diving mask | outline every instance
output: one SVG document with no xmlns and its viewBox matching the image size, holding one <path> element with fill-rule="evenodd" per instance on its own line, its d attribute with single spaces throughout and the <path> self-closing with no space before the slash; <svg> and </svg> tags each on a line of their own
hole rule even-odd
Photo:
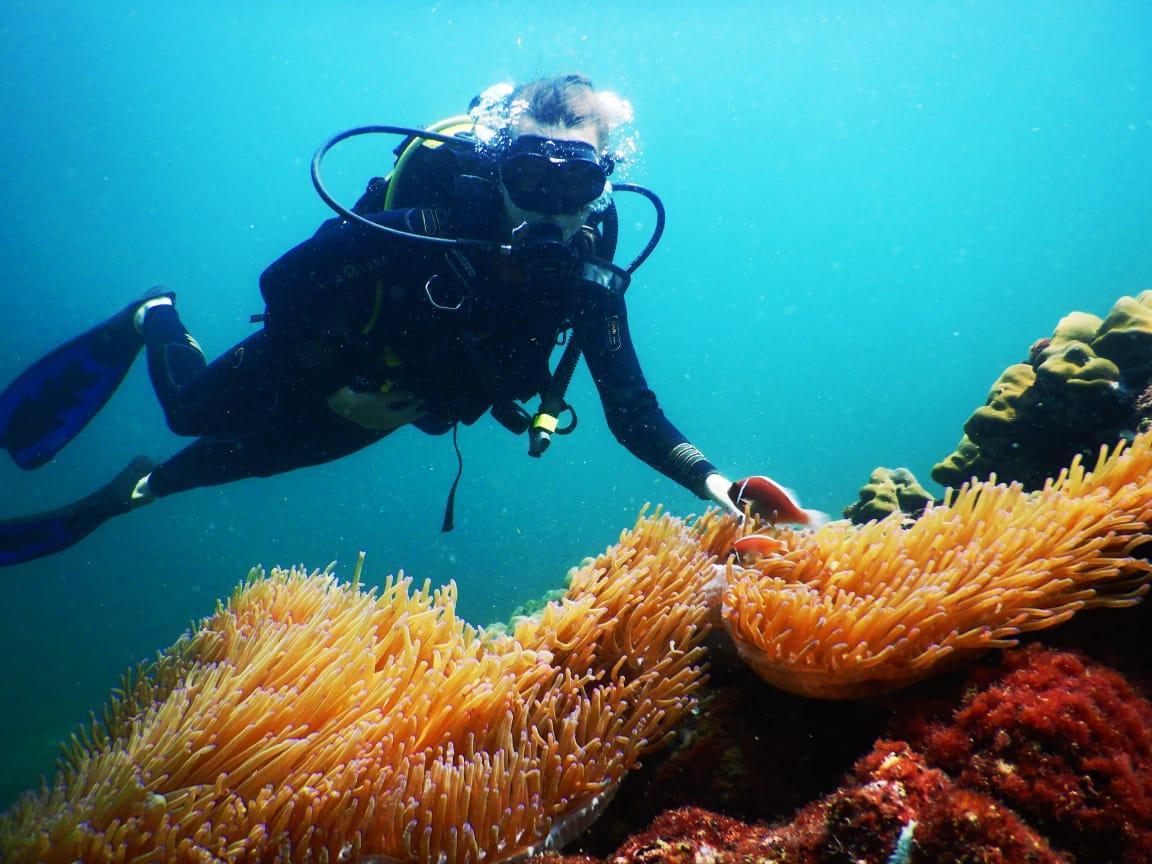
<svg viewBox="0 0 1152 864">
<path fill-rule="evenodd" d="M 599 158 L 595 147 L 583 141 L 558 140 L 532 135 L 522 135 L 515 139 L 500 158 L 499 165 L 501 180 L 513 203 L 524 210 L 551 215 L 573 213 L 588 205 L 603 194 L 613 163 L 610 157 Z"/>
</svg>

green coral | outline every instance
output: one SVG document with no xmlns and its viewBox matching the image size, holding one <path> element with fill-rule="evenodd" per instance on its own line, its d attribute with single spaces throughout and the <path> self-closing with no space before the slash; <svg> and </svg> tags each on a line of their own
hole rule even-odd
<svg viewBox="0 0 1152 864">
<path fill-rule="evenodd" d="M 1142 390 L 1147 386 L 1152 375 L 1152 291 L 1144 291 L 1136 297 L 1121 297 L 1099 327 L 1092 342 L 1095 353 L 1111 361 L 1124 371 L 1125 382 L 1132 390 Z"/>
<path fill-rule="evenodd" d="M 1152 290 L 1135 297 L 1121 297 L 1104 319 L 1090 313 L 1073 312 L 1061 319 L 1051 336 L 1034 344 L 1028 362 L 1011 365 L 994 383 L 983 406 L 974 411 L 964 427 L 964 436 L 955 451 L 933 467 L 932 478 L 943 485 L 956 486 L 971 478 L 996 475 L 1001 479 L 1019 481 L 1029 488 L 1038 488 L 1078 453 L 1090 458 L 1100 446 L 1130 435 L 1141 417 L 1136 398 L 1152 378 Z"/>
<path fill-rule="evenodd" d="M 1062 386 L 1097 389 L 1102 392 L 1115 387 L 1120 380 L 1120 370 L 1111 360 L 1098 356 L 1089 344 L 1080 341 L 1055 342 L 1040 353 L 1036 370 L 1037 384 L 1047 384 L 1055 389 Z"/>
<path fill-rule="evenodd" d="M 980 447 L 965 434 L 955 450 L 932 468 L 931 478 L 942 485 L 955 487 L 960 485 L 968 479 L 979 473 Z"/>
<path fill-rule="evenodd" d="M 905 468 L 891 469 L 880 467 L 872 472 L 868 483 L 860 489 L 858 501 L 844 509 L 843 515 L 856 524 L 882 519 L 894 512 L 900 512 L 910 515 L 918 514 L 933 500 L 931 495 L 921 486 L 912 472 Z"/>
<path fill-rule="evenodd" d="M 1023 412 L 1025 396 L 1036 380 L 1036 372 L 1030 364 L 1015 364 L 1004 371 L 993 385 L 984 406 L 976 410 L 965 425 L 964 430 L 967 437 L 983 446 L 989 446 L 994 440 L 1012 437 L 1019 417 Z"/>
<path fill-rule="evenodd" d="M 1068 341 L 1089 342 L 1094 339 L 1103 322 L 1100 317 L 1090 313 L 1075 311 L 1070 313 L 1060 320 L 1051 338 L 1051 342 L 1063 342 Z"/>
</svg>

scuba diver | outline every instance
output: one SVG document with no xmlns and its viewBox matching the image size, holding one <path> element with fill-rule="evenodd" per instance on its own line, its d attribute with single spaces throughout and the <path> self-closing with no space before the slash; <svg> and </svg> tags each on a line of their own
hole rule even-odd
<svg viewBox="0 0 1152 864">
<path fill-rule="evenodd" d="M 348 131 L 324 143 L 312 162 L 317 191 L 340 214 L 268 267 L 259 280 L 266 309 L 261 329 L 210 364 L 176 312 L 174 293 L 155 290 L 41 359 L 0 393 L 0 443 L 21 467 L 32 470 L 51 460 L 106 403 L 143 347 L 151 380 L 171 431 L 197 440 L 159 465 L 138 457 L 101 490 L 57 510 L 0 521 L 0 567 L 67 549 L 111 518 L 177 492 L 321 464 L 353 453 L 409 423 L 434 436 L 472 424 L 488 411 L 511 431 L 528 434 L 530 455 L 541 456 L 554 435 L 572 431 L 576 416 L 564 395 L 579 356 L 585 357 L 614 436 L 633 454 L 695 494 L 737 514 L 742 506 L 771 510 L 769 499 L 744 492 L 764 485 L 730 481 L 666 419 L 641 370 L 630 336 L 624 296 L 630 276 L 657 243 L 664 222 L 660 199 L 643 187 L 609 183 L 614 161 L 606 152 L 610 127 L 622 119 L 628 104 L 574 73 L 484 92 L 466 115 L 424 130 L 373 126 Z M 408 133 L 390 177 L 374 179 L 354 207 L 347 210 L 328 194 L 320 177 L 320 162 L 331 146 L 355 134 Z M 645 195 L 657 208 L 657 228 L 644 251 L 627 270 L 612 263 L 618 229 L 613 192 L 627 189 Z M 459 470 L 448 499 L 443 528 L 450 531 Z M 540 411 L 531 416 L 519 403 L 541 395 Z M 561 343 L 565 350 L 554 373 L 549 368 L 550 354 Z"/>
</svg>

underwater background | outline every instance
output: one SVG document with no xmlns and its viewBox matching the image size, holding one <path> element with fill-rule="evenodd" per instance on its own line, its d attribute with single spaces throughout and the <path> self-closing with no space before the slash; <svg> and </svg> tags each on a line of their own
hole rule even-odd
<svg viewBox="0 0 1152 864">
<path fill-rule="evenodd" d="M 1152 286 L 1152 3 L 635 3 L 613 7 L 518 3 L 252 3 L 8 2 L 1 7 L 4 232 L 0 250 L 0 387 L 60 341 L 90 327 L 157 282 L 177 292 L 180 313 L 211 359 L 252 332 L 260 271 L 331 215 L 312 189 L 307 166 L 315 147 L 339 129 L 366 124 L 424 125 L 459 112 L 487 85 L 577 70 L 633 102 L 638 155 L 624 179 L 653 187 L 668 206 L 668 231 L 629 289 L 631 327 L 648 379 L 670 418 L 730 477 L 763 472 L 797 490 L 805 505 L 838 515 L 876 465 L 908 466 L 928 485 L 928 469 L 956 446 L 965 420 L 1000 373 L 1074 308 L 1104 314 L 1117 298 Z M 613 541 L 647 501 L 687 516 L 703 503 L 629 456 L 608 433 L 591 380 L 581 369 L 570 393 L 581 424 L 539 460 L 489 417 L 461 431 L 464 469 L 453 534 L 438 530 L 456 465 L 450 439 L 406 430 L 346 460 L 289 475 L 185 493 L 115 521 L 67 552 L 0 572 L 0 807 L 53 770 L 58 745 L 103 701 L 124 670 L 169 645 L 257 565 L 329 564 L 348 577 L 361 549 L 369 584 L 401 569 L 419 581 L 458 582 L 461 612 L 476 624 L 506 617 L 518 603 L 561 584 L 566 570 Z M 105 411 L 52 463 L 32 474 L 0 463 L 0 518 L 49 509 L 97 488 L 140 452 L 162 460 L 184 444 L 166 429 L 141 360 Z M 346 202 L 391 165 L 393 138 L 345 143 L 329 160 L 327 183 Z M 622 197 L 622 260 L 639 250 L 654 222 L 646 202 Z"/>
</svg>

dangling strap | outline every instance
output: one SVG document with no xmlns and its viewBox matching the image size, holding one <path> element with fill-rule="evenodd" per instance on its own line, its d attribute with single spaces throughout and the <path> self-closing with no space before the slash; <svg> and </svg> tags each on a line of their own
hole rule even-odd
<svg viewBox="0 0 1152 864">
<path fill-rule="evenodd" d="M 453 483 L 447 498 L 442 528 L 442 533 L 450 532 L 454 527 L 454 509 L 455 497 L 462 474 L 463 466 L 462 456 L 457 439 L 458 423 L 454 423 L 452 428 L 453 434 L 453 444 L 458 462 L 458 469 Z"/>
</svg>

